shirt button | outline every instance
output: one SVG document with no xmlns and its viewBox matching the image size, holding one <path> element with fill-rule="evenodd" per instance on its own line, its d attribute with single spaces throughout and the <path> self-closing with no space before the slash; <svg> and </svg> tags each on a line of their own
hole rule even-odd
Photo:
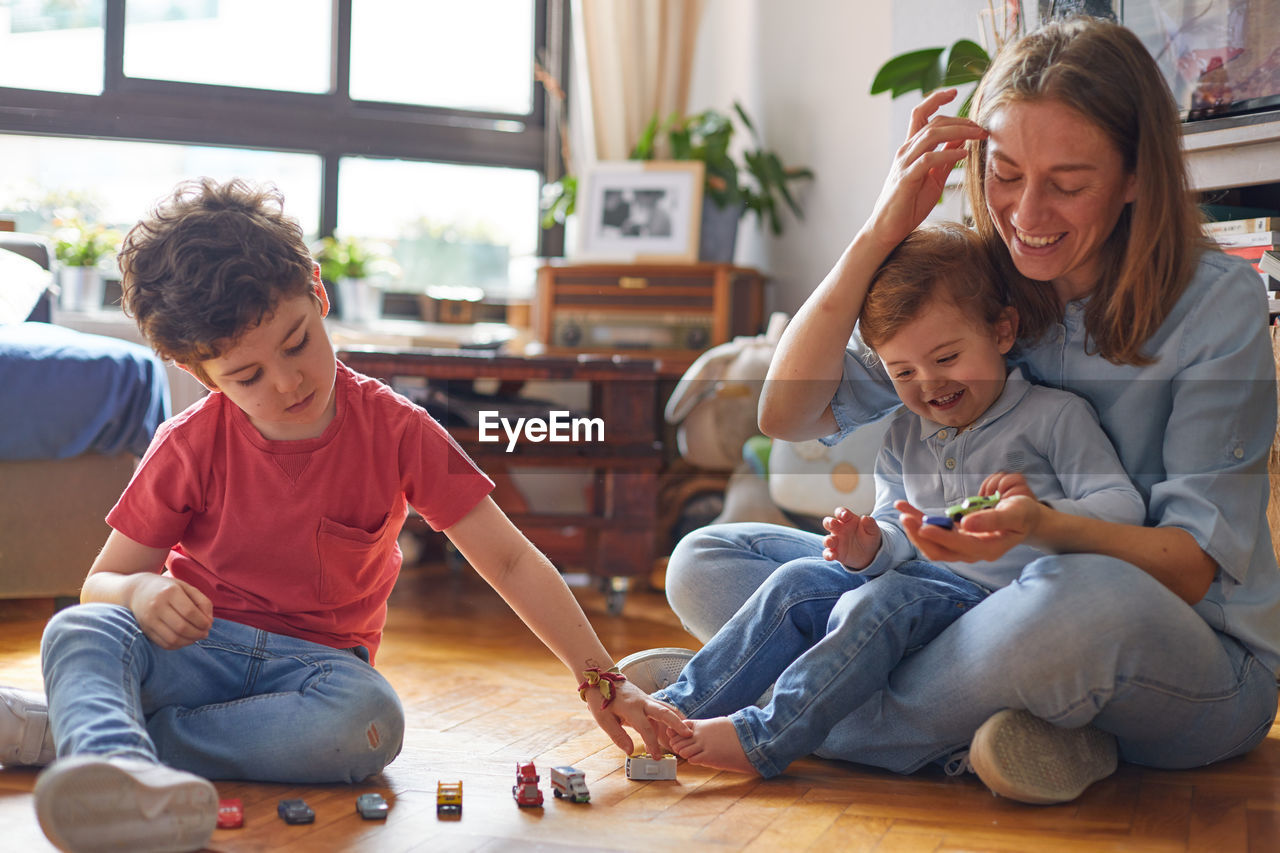
<svg viewBox="0 0 1280 853">
<path fill-rule="evenodd" d="M 946 468 L 949 470 L 953 470 L 956 466 L 956 460 L 953 458 L 947 458 L 944 463 Z"/>
<path fill-rule="evenodd" d="M 1242 448 L 1236 447 L 1233 452 L 1234 458 L 1240 459 L 1244 457 L 1244 452 Z"/>
<path fill-rule="evenodd" d="M 939 431 L 938 435 L 939 439 L 944 440 L 948 439 L 948 433 L 945 429 Z"/>
</svg>

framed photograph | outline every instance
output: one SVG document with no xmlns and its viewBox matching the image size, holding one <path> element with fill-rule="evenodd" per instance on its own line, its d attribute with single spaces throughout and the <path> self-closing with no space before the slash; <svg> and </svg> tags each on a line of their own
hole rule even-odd
<svg viewBox="0 0 1280 853">
<path fill-rule="evenodd" d="M 599 163 L 586 172 L 578 195 L 579 233 L 577 257 L 581 259 L 639 262 L 695 262 L 698 257 L 700 223 L 705 165 L 699 161 L 619 161 Z"/>
</svg>

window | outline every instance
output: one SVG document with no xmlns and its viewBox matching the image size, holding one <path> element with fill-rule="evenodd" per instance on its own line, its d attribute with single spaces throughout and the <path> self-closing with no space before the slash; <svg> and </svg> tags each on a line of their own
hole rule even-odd
<svg viewBox="0 0 1280 853">
<path fill-rule="evenodd" d="M 98 95 L 103 89 L 103 21 L 105 0 L 83 0 L 59 3 L 46 0 L 0 0 L 0 86 Z M 56 63 L 48 60 L 53 56 L 60 57 Z"/>
<path fill-rule="evenodd" d="M 315 155 L 269 151 L 157 143 L 9 135 L 0 135 L 0 161 L 6 164 L 0 175 L 0 209 L 14 218 L 20 231 L 50 233 L 56 220 L 74 211 L 87 220 L 125 231 L 159 199 L 165 197 L 180 180 L 206 175 L 223 181 L 238 176 L 253 182 L 273 182 L 285 195 L 291 211 L 311 240 L 318 237 L 321 160 Z"/>
<path fill-rule="evenodd" d="M 23 230 L 49 230 L 53 211 L 73 207 L 111 227 L 127 228 L 180 179 L 203 176 L 273 181 L 285 193 L 287 210 L 312 234 L 367 237 L 389 245 L 402 272 L 391 287 L 418 292 L 441 286 L 481 287 L 486 293 L 523 298 L 531 294 L 538 247 L 538 187 L 560 147 L 545 119 L 543 93 L 533 74 L 535 56 L 562 80 L 567 77 L 565 0 L 486 0 L 485 4 L 435 0 L 0 0 L 0 201 L 0 215 L 14 216 Z"/>
<path fill-rule="evenodd" d="M 465 288 L 478 288 L 491 295 L 524 298 L 532 296 L 536 267 L 536 223 L 531 228 L 529 216 L 538 217 L 539 174 L 532 170 L 344 157 L 340 163 L 338 233 L 391 243 L 400 279 L 389 288 L 445 296 Z"/>
<path fill-rule="evenodd" d="M 522 114 L 533 111 L 530 70 L 533 66 L 534 8 L 527 0 L 485 0 L 481 2 L 458 2 L 454 0 L 416 0 L 410 4 L 397 0 L 361 0 L 353 5 L 350 94 L 353 99 Z M 407 69 L 402 57 L 414 57 Z"/>
<path fill-rule="evenodd" d="M 327 93 L 330 83 L 331 4 L 306 0 L 130 0 L 126 5 L 124 45 L 124 70 L 125 76 L 310 93 Z"/>
</svg>

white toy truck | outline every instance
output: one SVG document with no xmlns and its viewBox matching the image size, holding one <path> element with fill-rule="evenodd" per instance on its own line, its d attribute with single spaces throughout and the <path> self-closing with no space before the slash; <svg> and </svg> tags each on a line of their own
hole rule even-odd
<svg viewBox="0 0 1280 853">
<path fill-rule="evenodd" d="M 566 798 L 572 801 L 582 803 L 589 802 L 590 795 L 585 782 L 585 776 L 583 772 L 571 766 L 552 767 L 550 776 L 553 795 L 557 798 Z"/>
<path fill-rule="evenodd" d="M 629 780 L 674 780 L 676 776 L 676 757 L 668 753 L 657 759 L 647 753 L 636 752 L 626 759 L 625 774 Z"/>
</svg>

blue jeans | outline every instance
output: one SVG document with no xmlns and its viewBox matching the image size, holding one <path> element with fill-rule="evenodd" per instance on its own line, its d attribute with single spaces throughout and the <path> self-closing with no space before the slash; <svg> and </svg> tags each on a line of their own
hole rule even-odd
<svg viewBox="0 0 1280 853">
<path fill-rule="evenodd" d="M 1022 709 L 1065 728 L 1092 724 L 1115 735 L 1124 761 L 1167 769 L 1197 767 L 1247 752 L 1264 739 L 1278 710 L 1276 677 L 1233 637 L 1213 630 L 1197 613 L 1142 570 L 1115 558 L 1081 554 L 1047 556 L 1029 563 L 1016 582 L 993 593 L 892 670 L 885 687 L 837 721 L 816 754 L 908 773 L 966 748 L 974 732 L 988 717 L 1005 708 Z M 708 640 L 784 562 L 821 557 L 820 536 L 766 524 L 742 523 L 705 527 L 686 536 L 674 551 L 667 569 L 667 592 L 672 607 L 692 634 Z"/>
<path fill-rule="evenodd" d="M 903 656 L 933 640 L 942 630 L 987 596 L 987 590 L 936 564 L 914 560 L 873 578 L 857 574 L 830 560 L 797 559 L 775 570 L 715 636 L 692 658 L 676 682 L 655 694 L 693 718 L 729 716 L 750 762 L 765 778 L 781 774 L 792 761 L 816 750 L 839 719 L 879 691 Z M 772 684 L 773 695 L 763 709 L 752 704 Z"/>
<path fill-rule="evenodd" d="M 216 618 L 207 638 L 176 650 L 162 650 L 145 637 L 131 611 L 121 606 L 95 603 L 73 606 L 53 616 L 42 639 L 42 663 L 54 739 L 59 757 L 83 753 L 124 756 L 160 762 L 207 778 L 298 783 L 356 782 L 382 770 L 400 752 L 405 720 L 400 703 L 389 683 L 369 665 L 364 648 L 341 650 Z"/>
</svg>

